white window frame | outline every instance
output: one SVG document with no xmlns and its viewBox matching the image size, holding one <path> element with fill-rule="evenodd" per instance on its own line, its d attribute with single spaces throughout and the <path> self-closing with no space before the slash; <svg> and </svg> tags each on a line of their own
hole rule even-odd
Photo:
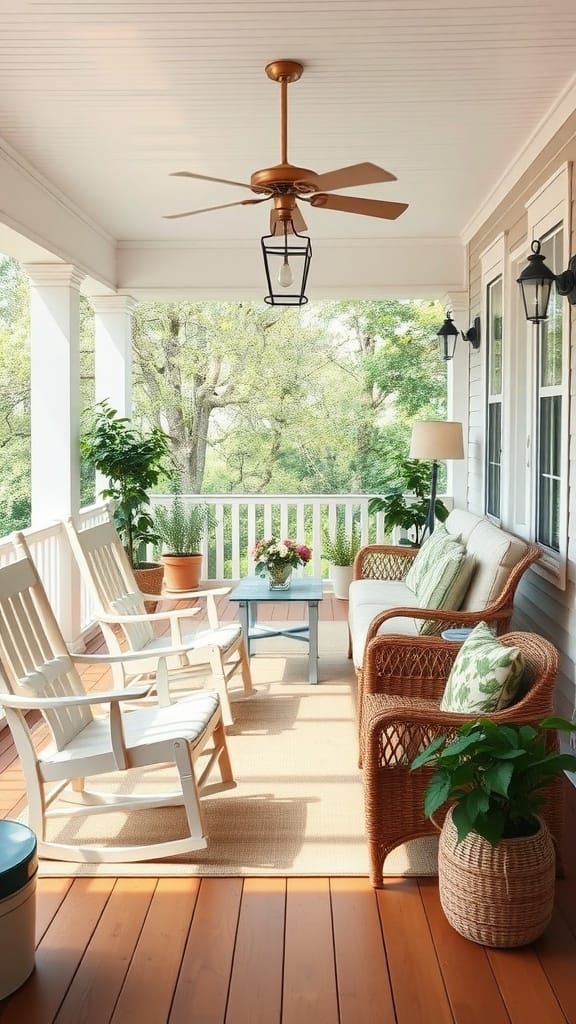
<svg viewBox="0 0 576 1024">
<path fill-rule="evenodd" d="M 506 333 L 507 328 L 506 305 L 506 286 L 507 282 L 506 265 L 506 235 L 502 232 L 480 256 L 481 278 L 481 322 L 484 327 L 484 335 L 487 340 L 489 335 L 488 312 L 488 289 L 498 278 L 502 279 L 502 312 L 503 316 L 502 347 L 501 423 L 500 503 L 499 517 L 495 517 L 487 513 L 488 486 L 487 481 L 488 453 L 487 449 L 488 431 L 488 409 L 491 397 L 489 393 L 489 344 L 485 343 L 485 350 L 482 362 L 482 400 L 484 431 L 484 448 L 482 460 L 482 477 L 483 483 L 482 506 L 487 518 L 499 524 L 502 522 L 505 509 L 506 496 L 508 492 L 508 469 L 509 461 L 505 456 L 506 449 L 505 437 L 507 410 L 506 393 L 506 384 L 508 377 Z"/>
<path fill-rule="evenodd" d="M 561 433 L 559 551 L 540 544 L 543 553 L 541 559 L 533 565 L 536 572 L 563 591 L 566 586 L 568 546 L 568 484 L 569 462 L 569 387 L 570 365 L 570 307 L 564 302 L 562 322 L 562 382 L 558 392 L 562 399 Z M 532 240 L 546 236 L 556 228 L 561 227 L 563 231 L 563 269 L 567 268 L 570 255 L 571 226 L 570 221 L 570 165 L 566 162 L 555 173 L 526 204 L 528 227 L 527 251 Z M 529 419 L 531 457 L 529 461 L 530 489 L 530 537 L 536 539 L 538 455 L 538 346 L 534 327 L 527 325 L 529 329 L 527 340 L 531 357 L 525 361 L 532 364 L 527 376 Z"/>
</svg>

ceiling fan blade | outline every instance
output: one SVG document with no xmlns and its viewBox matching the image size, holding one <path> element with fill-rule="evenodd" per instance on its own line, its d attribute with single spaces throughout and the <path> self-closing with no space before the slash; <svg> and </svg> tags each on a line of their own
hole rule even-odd
<svg viewBox="0 0 576 1024">
<path fill-rule="evenodd" d="M 251 185 L 247 183 L 239 182 L 232 180 L 198 174 L 186 171 L 179 171 L 177 172 L 171 172 L 171 176 L 177 176 L 212 182 L 234 185 L 235 186 L 245 188 L 251 190 Z"/>
<path fill-rule="evenodd" d="M 170 215 L 164 215 L 163 219 L 176 219 L 183 218 L 197 214 L 225 208 L 235 207 L 241 205 L 253 205 L 258 204 L 264 201 L 268 201 L 269 197 L 266 196 L 258 199 L 251 199 L 213 206 L 208 208 L 203 208 Z"/>
<path fill-rule="evenodd" d="M 400 216 L 407 208 L 409 204 L 360 198 L 358 197 L 315 194 L 308 201 L 313 207 L 317 207 L 392 220 Z"/>
<path fill-rule="evenodd" d="M 316 175 L 308 180 L 317 187 L 318 191 L 330 191 L 342 188 L 393 181 L 397 180 L 393 174 L 370 162 L 364 162 L 358 164 L 345 167 L 324 174 Z"/>
</svg>

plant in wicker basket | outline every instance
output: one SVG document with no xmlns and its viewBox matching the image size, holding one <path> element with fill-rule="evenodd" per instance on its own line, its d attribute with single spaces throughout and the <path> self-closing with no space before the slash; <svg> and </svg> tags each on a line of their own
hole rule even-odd
<svg viewBox="0 0 576 1024">
<path fill-rule="evenodd" d="M 461 935 L 483 944 L 493 946 L 520 946 L 532 941 L 544 931 L 552 916 L 555 868 L 554 847 L 546 825 L 538 815 L 544 803 L 546 786 L 565 770 L 576 771 L 576 756 L 560 753 L 552 740 L 557 730 L 574 731 L 576 727 L 561 718 L 547 718 L 535 728 L 529 725 L 506 725 L 486 718 L 460 727 L 456 737 L 437 737 L 412 761 L 412 770 L 425 766 L 435 768 L 425 795 L 425 813 L 431 818 L 447 801 L 450 805 L 441 833 L 438 862 L 440 899 L 449 922 Z"/>
</svg>

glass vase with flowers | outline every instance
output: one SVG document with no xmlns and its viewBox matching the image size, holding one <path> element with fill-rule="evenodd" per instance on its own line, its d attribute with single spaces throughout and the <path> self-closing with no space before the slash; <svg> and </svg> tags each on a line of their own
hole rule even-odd
<svg viewBox="0 0 576 1024">
<path fill-rule="evenodd" d="M 255 570 L 258 575 L 268 577 L 270 589 L 284 590 L 289 588 L 293 569 L 301 565 L 306 565 L 310 559 L 312 553 L 310 548 L 291 539 L 279 540 L 275 538 L 257 541 L 252 550 L 252 556 L 255 562 Z"/>
</svg>

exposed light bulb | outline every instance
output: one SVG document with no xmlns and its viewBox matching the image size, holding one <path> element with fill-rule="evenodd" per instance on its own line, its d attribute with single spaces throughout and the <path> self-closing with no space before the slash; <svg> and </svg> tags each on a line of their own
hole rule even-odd
<svg viewBox="0 0 576 1024">
<path fill-rule="evenodd" d="M 278 284 L 282 287 L 287 288 L 293 284 L 293 273 L 288 261 L 288 257 L 286 254 L 278 274 Z"/>
</svg>

